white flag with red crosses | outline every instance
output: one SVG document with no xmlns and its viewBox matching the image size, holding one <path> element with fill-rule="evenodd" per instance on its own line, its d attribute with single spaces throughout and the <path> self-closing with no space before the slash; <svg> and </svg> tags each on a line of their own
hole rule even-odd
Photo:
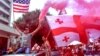
<svg viewBox="0 0 100 56">
<path fill-rule="evenodd" d="M 76 25 L 75 24 L 72 16 L 61 15 L 59 16 L 47 16 L 47 20 L 51 30 L 52 30 L 53 36 L 56 43 L 58 47 L 65 46 L 66 46 L 70 43 L 75 40 L 80 41 L 79 35 L 76 29 Z"/>
<path fill-rule="evenodd" d="M 69 16 L 67 15 L 60 15 L 58 16 L 47 16 L 47 20 L 51 30 L 52 30 L 52 33 L 54 37 L 54 39 L 58 47 L 65 46 L 66 46 L 71 42 L 75 40 L 79 41 L 85 44 L 87 44 L 89 40 L 89 38 L 95 39 L 96 37 L 96 39 L 100 37 L 99 33 L 100 35 L 100 17 L 86 16 L 81 16 L 80 18 L 80 15 Z"/>
</svg>

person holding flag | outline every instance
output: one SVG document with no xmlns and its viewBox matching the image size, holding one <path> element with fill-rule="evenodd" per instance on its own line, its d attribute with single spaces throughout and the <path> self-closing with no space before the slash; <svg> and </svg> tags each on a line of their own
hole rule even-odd
<svg viewBox="0 0 100 56">
<path fill-rule="evenodd" d="M 30 50 L 31 46 L 31 40 L 32 36 L 33 36 L 40 30 L 41 26 L 41 24 L 39 24 L 37 28 L 35 29 L 37 30 L 32 31 L 34 32 L 29 33 L 29 29 L 27 27 L 23 32 L 16 26 L 18 25 L 14 24 L 14 27 L 18 30 L 20 34 L 20 38 L 21 48 L 20 48 L 14 53 L 20 53 L 24 51 L 25 49 L 25 53 L 28 54 L 29 54 L 31 49 Z"/>
<path fill-rule="evenodd" d="M 23 51 L 25 48 L 25 53 L 30 53 L 31 41 L 32 36 L 33 36 L 38 32 L 41 27 L 42 21 L 40 22 L 39 20 L 38 28 L 37 26 L 36 30 L 32 31 L 34 32 L 29 33 L 29 29 L 27 28 L 22 32 L 17 26 L 15 23 L 14 26 L 19 32 L 20 34 L 20 36 L 21 40 L 20 38 L 21 44 L 21 48 L 20 48 L 14 53 L 19 53 Z M 23 13 L 27 13 L 29 8 L 30 0 L 13 0 L 13 12 Z"/>
</svg>

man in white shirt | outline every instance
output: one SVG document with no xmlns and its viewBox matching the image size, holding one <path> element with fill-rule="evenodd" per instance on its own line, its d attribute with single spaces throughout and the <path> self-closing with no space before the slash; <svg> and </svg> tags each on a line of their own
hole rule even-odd
<svg viewBox="0 0 100 56">
<path fill-rule="evenodd" d="M 31 40 L 32 36 L 33 36 L 38 32 L 41 27 L 41 24 L 39 24 L 37 28 L 35 29 L 37 30 L 32 31 L 34 32 L 29 33 L 29 29 L 27 27 L 24 31 L 23 33 L 16 25 L 15 23 L 14 26 L 19 32 L 20 34 L 20 40 L 21 48 L 20 48 L 14 53 L 21 53 L 24 49 L 25 51 L 26 52 L 24 53 L 29 54 L 31 49 L 30 50 L 31 46 Z"/>
</svg>

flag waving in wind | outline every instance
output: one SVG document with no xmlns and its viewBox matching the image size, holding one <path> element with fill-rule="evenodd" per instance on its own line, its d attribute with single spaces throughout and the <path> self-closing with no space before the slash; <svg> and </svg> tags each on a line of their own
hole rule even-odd
<svg viewBox="0 0 100 56">
<path fill-rule="evenodd" d="M 13 0 L 13 11 L 16 12 L 20 12 L 24 13 L 28 12 L 30 1 L 31 0 Z"/>
<path fill-rule="evenodd" d="M 78 41 L 80 41 L 80 38 L 78 33 L 76 29 L 77 29 L 77 27 L 75 23 L 74 22 L 73 17 L 64 15 L 61 15 L 57 16 L 47 16 L 47 20 L 51 30 L 52 30 L 53 37 L 58 47 L 65 46 L 66 46 L 70 43 L 75 40 Z"/>
<path fill-rule="evenodd" d="M 75 15 L 71 16 L 65 15 L 59 15 L 57 16 L 47 16 L 47 20 L 51 30 L 52 30 L 52 34 L 55 41 L 58 47 L 65 46 L 66 46 L 72 42 L 73 41 L 79 41 L 85 44 L 89 43 L 88 42 L 88 37 L 86 33 L 86 29 L 84 27 L 81 23 L 81 20 L 79 20 L 84 18 L 81 18 L 81 15 Z"/>
</svg>

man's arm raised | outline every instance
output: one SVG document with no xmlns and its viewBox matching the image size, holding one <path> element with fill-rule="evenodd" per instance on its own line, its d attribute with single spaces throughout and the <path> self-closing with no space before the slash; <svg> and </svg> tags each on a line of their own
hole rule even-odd
<svg viewBox="0 0 100 56">
<path fill-rule="evenodd" d="M 33 32 L 29 33 L 33 36 L 40 30 L 42 25 L 41 24 L 40 22 L 38 26 Z"/>
<path fill-rule="evenodd" d="M 42 25 L 43 20 L 44 22 L 44 18 L 47 13 L 47 12 L 51 5 L 51 2 L 48 1 L 44 6 L 39 16 L 39 24 L 35 31 L 34 30 L 31 34 L 33 35 L 37 33 L 41 27 Z"/>
</svg>

